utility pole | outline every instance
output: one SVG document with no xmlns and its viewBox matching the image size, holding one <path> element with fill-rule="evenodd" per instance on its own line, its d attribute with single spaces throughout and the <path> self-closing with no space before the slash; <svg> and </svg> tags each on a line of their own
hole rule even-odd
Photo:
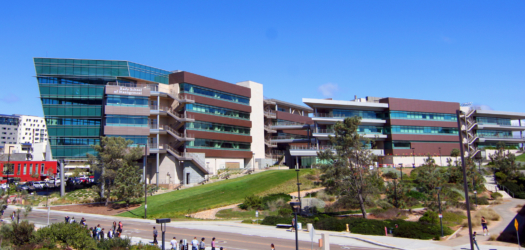
<svg viewBox="0 0 525 250">
<path fill-rule="evenodd" d="M 472 235 L 472 226 L 471 222 L 470 205 L 467 181 L 466 169 L 464 155 L 465 157 L 464 149 L 462 132 L 460 115 L 462 114 L 461 110 L 456 110 L 457 122 L 459 137 L 460 148 L 462 164 L 463 178 L 464 191 L 466 200 L 467 216 L 468 222 L 469 234 L 470 246 L 471 250 L 474 250 L 474 245 Z"/>
<path fill-rule="evenodd" d="M 6 175 L 7 179 L 6 183 L 7 183 L 8 192 L 8 196 L 9 198 L 10 190 L 10 185 L 8 176 L 11 169 L 10 157 L 11 153 L 11 148 L 15 147 L 13 146 L 9 146 L 8 151 L 9 151 L 8 158 L 8 166 Z M 13 169 L 14 171 L 14 166 Z"/>
<path fill-rule="evenodd" d="M 147 157 L 147 149 L 148 145 L 146 142 L 145 147 L 145 148 L 143 160 L 143 173 L 144 191 L 145 198 L 144 213 L 144 219 L 148 218 L 147 217 L 147 192 L 146 175 Z"/>
</svg>

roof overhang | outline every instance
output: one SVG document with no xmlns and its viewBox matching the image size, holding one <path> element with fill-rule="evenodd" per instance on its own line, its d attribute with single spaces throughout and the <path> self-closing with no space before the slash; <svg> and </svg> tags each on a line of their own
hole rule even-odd
<svg viewBox="0 0 525 250">
<path fill-rule="evenodd" d="M 372 110 L 381 111 L 388 108 L 388 104 L 384 103 L 364 102 L 347 101 L 341 100 L 331 100 L 321 99 L 303 98 L 302 101 L 307 105 L 313 108 L 338 108 L 343 109 L 366 110 Z"/>
<path fill-rule="evenodd" d="M 506 118 L 511 119 L 525 119 L 525 113 L 515 112 L 498 111 L 488 110 L 476 110 L 475 116 L 488 117 Z"/>
</svg>

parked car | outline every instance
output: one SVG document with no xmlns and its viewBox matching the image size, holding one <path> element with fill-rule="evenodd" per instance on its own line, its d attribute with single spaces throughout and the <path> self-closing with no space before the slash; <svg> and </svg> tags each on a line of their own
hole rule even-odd
<svg viewBox="0 0 525 250">
<path fill-rule="evenodd" d="M 4 183 L 0 184 L 0 189 L 4 189 L 4 190 L 8 188 L 8 187 L 7 183 Z"/>
<path fill-rule="evenodd" d="M 45 186 L 45 182 L 41 181 L 34 181 L 36 182 L 32 182 L 32 186 L 36 189 L 43 189 Z"/>
<path fill-rule="evenodd" d="M 16 186 L 16 191 L 29 190 L 30 186 L 26 183 L 27 184 L 20 184 Z"/>
</svg>

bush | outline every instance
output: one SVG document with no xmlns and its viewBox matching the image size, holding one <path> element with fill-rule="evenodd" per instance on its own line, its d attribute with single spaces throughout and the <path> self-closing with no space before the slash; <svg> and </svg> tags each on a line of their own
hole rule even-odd
<svg viewBox="0 0 525 250">
<path fill-rule="evenodd" d="M 94 239 L 90 236 L 90 231 L 86 228 L 76 223 L 71 224 L 67 223 L 54 223 L 49 226 L 41 228 L 35 232 L 35 242 L 39 243 L 43 243 L 45 247 L 50 248 L 54 248 L 58 244 L 62 244 L 66 247 L 71 247 L 77 249 L 96 249 L 96 243 Z"/>
<path fill-rule="evenodd" d="M 441 235 L 441 229 L 440 225 L 436 225 L 421 223 L 414 223 L 404 222 L 399 224 L 398 228 L 394 229 L 393 234 L 396 237 L 401 237 L 417 239 L 439 239 Z M 444 235 L 448 235 L 454 232 L 448 227 L 443 226 Z"/>
<path fill-rule="evenodd" d="M 478 196 L 477 199 L 477 204 L 480 205 L 488 205 L 490 204 L 488 200 L 488 197 L 484 196 Z M 469 196 L 470 203 L 472 204 L 476 204 L 476 197 L 472 196 Z"/>
<path fill-rule="evenodd" d="M 376 217 L 382 219 L 394 219 L 397 217 L 405 215 L 406 213 L 405 211 L 400 209 L 394 208 L 391 208 L 387 209 L 381 209 L 372 211 L 371 214 L 372 214 Z"/>
<path fill-rule="evenodd" d="M 33 237 L 34 229 L 34 224 L 30 223 L 27 221 L 23 221 L 19 223 L 13 223 L 9 225 L 4 224 L 0 230 L 2 238 L 8 240 L 12 244 L 16 246 L 21 246 L 30 243 Z"/>
<path fill-rule="evenodd" d="M 100 249 L 104 250 L 123 249 L 129 249 L 131 246 L 131 239 L 127 237 L 125 238 L 115 238 L 109 239 L 105 238 L 105 240 L 101 240 L 101 241 L 97 243 L 97 248 Z"/>
<path fill-rule="evenodd" d="M 154 245 L 148 244 L 140 243 L 136 245 L 134 245 L 130 248 L 133 250 L 159 250 L 159 247 Z"/>
<path fill-rule="evenodd" d="M 427 199 L 427 196 L 423 193 L 415 191 L 411 191 L 413 190 L 409 191 L 406 194 L 407 197 L 411 197 L 417 200 L 422 201 Z"/>
<path fill-rule="evenodd" d="M 501 193 L 497 192 L 492 192 L 491 194 L 491 198 L 493 199 L 502 198 L 503 196 Z"/>
<path fill-rule="evenodd" d="M 244 201 L 239 207 L 243 209 L 250 209 L 248 208 L 256 209 L 260 209 L 262 206 L 263 205 L 261 197 L 253 195 L 250 195 L 245 197 Z M 242 208 L 241 206 L 242 204 Z"/>
<path fill-rule="evenodd" d="M 292 209 L 288 208 L 282 208 L 278 210 L 278 211 L 279 216 L 288 217 L 286 216 L 291 216 L 293 213 Z"/>
<path fill-rule="evenodd" d="M 245 219 L 247 220 L 242 220 L 241 224 L 242 223 L 249 224 L 253 224 L 253 221 L 250 219 Z"/>
<path fill-rule="evenodd" d="M 439 221 L 438 213 L 433 211 L 426 211 L 423 216 L 419 218 L 419 222 L 435 225 L 436 225 L 440 222 Z"/>
<path fill-rule="evenodd" d="M 290 216 L 286 217 L 280 216 L 268 216 L 264 218 L 261 223 L 263 225 L 269 225 L 286 224 L 291 224 L 292 220 L 292 217 Z"/>
<path fill-rule="evenodd" d="M 269 202 L 273 202 L 279 200 L 283 200 L 285 203 L 291 200 L 291 196 L 287 194 L 283 193 L 279 193 L 275 194 L 271 194 L 263 197 L 262 200 L 262 204 L 265 206 L 264 209 L 268 209 L 267 205 Z"/>
<path fill-rule="evenodd" d="M 398 178 L 398 176 L 397 172 L 390 171 L 390 172 L 383 173 L 383 175 L 382 176 L 386 178 L 392 179 L 394 178 Z"/>
</svg>

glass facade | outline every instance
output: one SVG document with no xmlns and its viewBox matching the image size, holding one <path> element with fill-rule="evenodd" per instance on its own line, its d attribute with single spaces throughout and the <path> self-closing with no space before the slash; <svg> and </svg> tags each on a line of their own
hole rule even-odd
<svg viewBox="0 0 525 250">
<path fill-rule="evenodd" d="M 457 118 L 455 114 L 435 113 L 418 112 L 398 111 L 390 111 L 390 119 L 400 119 L 419 120 L 423 120 L 444 121 L 449 121 L 453 122 L 457 121 Z"/>
<path fill-rule="evenodd" d="M 196 104 L 187 104 L 186 106 L 186 110 L 188 111 L 201 113 L 213 115 L 221 116 L 238 119 L 249 120 L 250 118 L 250 113 L 235 110 L 219 107 L 212 106 L 208 105 L 200 104 L 194 103 Z"/>
<path fill-rule="evenodd" d="M 495 142 L 486 142 L 484 143 L 478 143 L 478 148 L 481 149 L 497 149 L 499 145 Z M 505 149 L 519 149 L 519 143 L 505 143 Z"/>
<path fill-rule="evenodd" d="M 116 126 L 137 127 L 147 127 L 148 125 L 148 117 L 144 116 L 138 116 L 116 115 L 109 115 L 107 116 L 106 117 L 106 126 Z"/>
<path fill-rule="evenodd" d="M 0 116 L 0 124 L 3 125 L 11 125 L 18 126 L 19 124 L 19 118 L 14 116 Z"/>
<path fill-rule="evenodd" d="M 185 128 L 189 130 L 195 130 L 212 132 L 225 133 L 244 135 L 250 135 L 250 128 L 230 125 L 206 122 L 197 121 L 195 122 L 187 123 Z"/>
<path fill-rule="evenodd" d="M 350 110 L 334 109 L 333 112 L 333 117 L 350 117 L 359 116 L 363 118 L 364 119 L 385 119 L 385 114 L 381 112 L 371 111 L 354 110 Z"/>
<path fill-rule="evenodd" d="M 507 126 L 511 126 L 511 119 L 504 118 L 486 117 L 476 117 L 476 120 L 478 124 L 487 124 L 494 125 Z"/>
<path fill-rule="evenodd" d="M 186 142 L 186 146 L 189 148 L 215 149 L 218 150 L 236 150 L 249 151 L 251 146 L 250 145 L 252 144 L 248 143 L 239 142 L 223 141 L 219 140 L 201 139 L 198 138 L 193 141 Z"/>
<path fill-rule="evenodd" d="M 390 128 L 386 128 L 387 130 L 390 129 L 391 134 L 418 134 L 439 135 L 458 135 L 458 131 L 457 128 L 445 127 L 434 127 L 412 126 L 391 126 Z"/>
<path fill-rule="evenodd" d="M 242 104 L 249 105 L 249 98 L 233 94 L 220 91 L 185 83 L 180 84 L 180 89 L 181 93 L 187 93 L 216 99 L 226 101 Z"/>
<path fill-rule="evenodd" d="M 102 129 L 103 105 L 122 106 L 147 107 L 147 97 L 135 97 L 110 95 L 104 102 L 104 88 L 109 83 L 131 83 L 138 79 L 160 83 L 169 84 L 169 76 L 171 72 L 147 66 L 126 61 L 41 58 L 34 58 L 35 67 L 44 113 L 46 120 L 52 152 L 54 158 L 86 158 L 86 153 L 97 154 L 90 146 L 99 143 L 99 138 L 103 133 Z M 105 124 L 112 126 L 122 126 L 147 127 L 147 117 L 125 116 L 108 116 Z M 145 143 L 145 138 L 131 138 L 132 139 Z"/>
<path fill-rule="evenodd" d="M 508 131 L 490 130 L 477 130 L 477 136 L 483 138 L 503 138 L 505 139 L 514 138 L 512 131 Z"/>
<path fill-rule="evenodd" d="M 136 107 L 148 107 L 148 97 L 138 96 L 132 96 L 112 95 L 108 95 L 106 101 L 106 105 L 111 106 L 117 106 Z"/>
<path fill-rule="evenodd" d="M 146 145 L 148 140 L 148 136 L 139 136 L 121 135 L 108 135 L 108 137 L 121 137 L 125 139 L 125 140 L 129 140 L 133 141 L 133 144 L 130 146 L 133 146 Z"/>
</svg>

